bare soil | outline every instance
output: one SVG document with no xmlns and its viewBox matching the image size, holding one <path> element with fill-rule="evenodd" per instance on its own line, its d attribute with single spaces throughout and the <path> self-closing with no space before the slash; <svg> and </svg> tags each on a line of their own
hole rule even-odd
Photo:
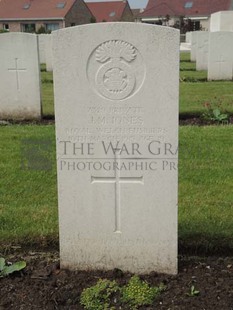
<svg viewBox="0 0 233 310">
<path fill-rule="evenodd" d="M 75 271 L 61 270 L 59 266 L 59 253 L 56 251 L 48 251 L 38 252 L 31 250 L 14 250 L 6 256 L 7 261 L 14 262 L 24 259 L 27 263 L 27 267 L 23 271 L 15 273 L 5 278 L 0 278 L 0 309 L 28 310 L 37 309 L 49 310 L 56 309 L 84 309 L 80 304 L 80 295 L 83 289 L 91 286 L 95 284 L 99 278 L 115 279 L 120 284 L 125 284 L 132 275 L 129 273 L 125 273 L 119 270 L 105 271 Z M 187 310 L 191 309 L 206 310 L 233 310 L 233 257 L 185 257 L 179 257 L 179 273 L 175 276 L 153 273 L 140 277 L 153 285 L 158 285 L 163 282 L 166 285 L 166 289 L 154 302 L 153 306 L 143 307 L 139 308 L 149 310 L 154 309 Z M 189 296 L 192 284 L 200 293 L 196 296 Z M 117 309 L 127 309 L 118 304 Z M 1 252 L 0 256 L 4 256 Z"/>
<path fill-rule="evenodd" d="M 179 125 L 184 126 L 191 125 L 195 126 L 200 126 L 217 125 L 215 126 L 222 125 L 229 125 L 233 124 L 233 116 L 230 116 L 229 120 L 226 122 L 220 122 L 212 120 L 205 119 L 199 116 L 184 114 L 185 115 L 180 115 Z M 0 120 L 0 126 L 7 126 L 16 124 L 19 125 L 50 125 L 55 124 L 55 121 L 54 116 L 47 116 L 40 120 Z"/>
</svg>

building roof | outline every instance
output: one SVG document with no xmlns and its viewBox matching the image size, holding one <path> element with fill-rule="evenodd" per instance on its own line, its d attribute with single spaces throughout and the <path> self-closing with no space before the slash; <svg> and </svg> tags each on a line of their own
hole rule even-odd
<svg viewBox="0 0 233 310">
<path fill-rule="evenodd" d="M 142 11 L 142 9 L 131 9 L 132 12 L 135 17 L 139 15 Z"/>
<path fill-rule="evenodd" d="M 108 22 L 115 21 L 119 21 L 121 18 L 124 11 L 124 10 L 128 4 L 127 1 L 112 1 L 110 2 L 88 2 L 86 3 L 88 7 L 91 12 L 95 17 L 97 22 L 101 22 L 104 21 Z"/>
<path fill-rule="evenodd" d="M 17 19 L 15 20 L 22 19 L 45 19 L 64 18 L 74 4 L 76 0 L 0 0 L 0 19 Z"/>
<path fill-rule="evenodd" d="M 231 0 L 149 0 L 146 8 L 143 13 L 139 14 L 140 18 L 146 17 L 150 17 L 167 16 L 165 15 L 174 16 L 208 16 L 213 13 L 220 11 L 229 10 L 231 6 Z"/>
</svg>

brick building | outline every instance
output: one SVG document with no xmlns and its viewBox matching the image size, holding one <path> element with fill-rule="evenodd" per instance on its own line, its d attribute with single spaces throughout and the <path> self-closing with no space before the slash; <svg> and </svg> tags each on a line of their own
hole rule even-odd
<svg viewBox="0 0 233 310">
<path fill-rule="evenodd" d="M 99 2 L 87 2 L 88 7 L 94 16 L 96 20 L 96 22 L 105 22 L 124 21 L 133 22 L 134 20 L 134 16 L 128 2 L 129 1 L 123 0 L 119 1 Z"/>
<path fill-rule="evenodd" d="M 181 22 L 181 18 L 184 20 L 188 20 L 190 24 L 191 31 L 196 30 L 209 30 L 210 24 L 210 14 L 220 11 L 227 11 L 233 9 L 233 0 L 149 0 L 147 6 L 143 12 L 137 16 L 137 20 L 145 23 L 156 24 L 160 24 L 169 26 L 173 26 L 176 24 L 179 28 L 179 23 Z"/>
<path fill-rule="evenodd" d="M 14 32 L 36 32 L 43 26 L 47 32 L 66 27 L 89 23 L 93 17 L 93 16 L 89 9 L 83 0 L 0 0 L 0 29 L 8 30 Z"/>
</svg>

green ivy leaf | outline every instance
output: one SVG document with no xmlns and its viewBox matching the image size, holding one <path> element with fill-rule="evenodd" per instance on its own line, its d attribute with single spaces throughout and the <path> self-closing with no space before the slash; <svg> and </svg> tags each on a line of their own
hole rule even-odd
<svg viewBox="0 0 233 310">
<path fill-rule="evenodd" d="M 2 271 L 5 265 L 5 259 L 4 258 L 0 258 L 0 273 Z"/>
<path fill-rule="evenodd" d="M 19 271 L 25 268 L 26 266 L 26 262 L 24 261 L 21 261 L 17 262 L 9 266 L 4 266 L 4 267 L 1 273 L 3 277 L 4 276 L 8 275 L 16 271 Z"/>
<path fill-rule="evenodd" d="M 228 119 L 228 115 L 226 114 L 222 114 L 218 117 L 220 117 L 220 120 L 227 120 Z"/>
<path fill-rule="evenodd" d="M 217 119 L 219 117 L 221 113 L 219 109 L 214 109 L 213 112 L 214 115 Z"/>
</svg>

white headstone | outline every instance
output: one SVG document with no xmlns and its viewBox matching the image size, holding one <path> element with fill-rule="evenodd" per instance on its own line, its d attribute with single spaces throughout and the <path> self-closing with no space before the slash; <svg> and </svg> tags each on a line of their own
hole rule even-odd
<svg viewBox="0 0 233 310">
<path fill-rule="evenodd" d="M 209 32 L 203 31 L 199 32 L 198 33 L 197 38 L 197 42 L 196 61 L 196 70 L 198 71 L 203 70 L 207 70 L 208 68 L 208 58 L 209 40 Z"/>
<path fill-rule="evenodd" d="M 197 41 L 197 35 L 198 31 L 193 31 L 191 34 L 191 53 L 190 57 L 191 61 L 195 62 L 196 61 L 196 57 Z"/>
<path fill-rule="evenodd" d="M 231 80 L 233 76 L 233 32 L 211 32 L 209 38 L 209 46 L 208 69 L 208 80 Z"/>
<path fill-rule="evenodd" d="M 53 71 L 53 64 L 52 47 L 52 35 L 48 35 L 48 37 L 46 41 L 45 42 L 45 48 L 46 64 L 46 70 L 49 71 Z"/>
<path fill-rule="evenodd" d="M 146 273 L 154 270 L 160 272 L 175 274 L 177 270 L 177 158 L 178 128 L 179 46 L 179 31 L 172 28 L 132 23 L 103 23 L 69 28 L 53 32 L 55 102 L 58 172 L 60 243 L 61 266 L 73 269 L 109 269 L 118 268 L 138 273 Z"/>
<path fill-rule="evenodd" d="M 210 25 L 210 30 L 211 32 L 222 31 L 233 31 L 233 11 L 221 11 L 211 14 Z"/>
<path fill-rule="evenodd" d="M 39 52 L 40 64 L 45 64 L 46 62 L 46 43 L 49 39 L 50 35 L 48 34 L 40 34 L 38 35 L 39 41 Z"/>
<path fill-rule="evenodd" d="M 180 52 L 189 52 L 190 54 L 191 48 L 191 44 L 189 43 L 181 43 L 180 46 Z"/>
<path fill-rule="evenodd" d="M 186 43 L 190 43 L 191 45 L 192 32 L 186 32 L 186 37 L 185 41 Z"/>
<path fill-rule="evenodd" d="M 0 88 L 0 118 L 3 119 L 9 118 L 10 119 L 35 119 L 41 117 L 41 107 L 40 84 L 40 74 L 38 50 L 38 43 L 37 36 L 33 34 L 19 33 L 0 34 L 0 75 L 1 79 Z"/>
</svg>

